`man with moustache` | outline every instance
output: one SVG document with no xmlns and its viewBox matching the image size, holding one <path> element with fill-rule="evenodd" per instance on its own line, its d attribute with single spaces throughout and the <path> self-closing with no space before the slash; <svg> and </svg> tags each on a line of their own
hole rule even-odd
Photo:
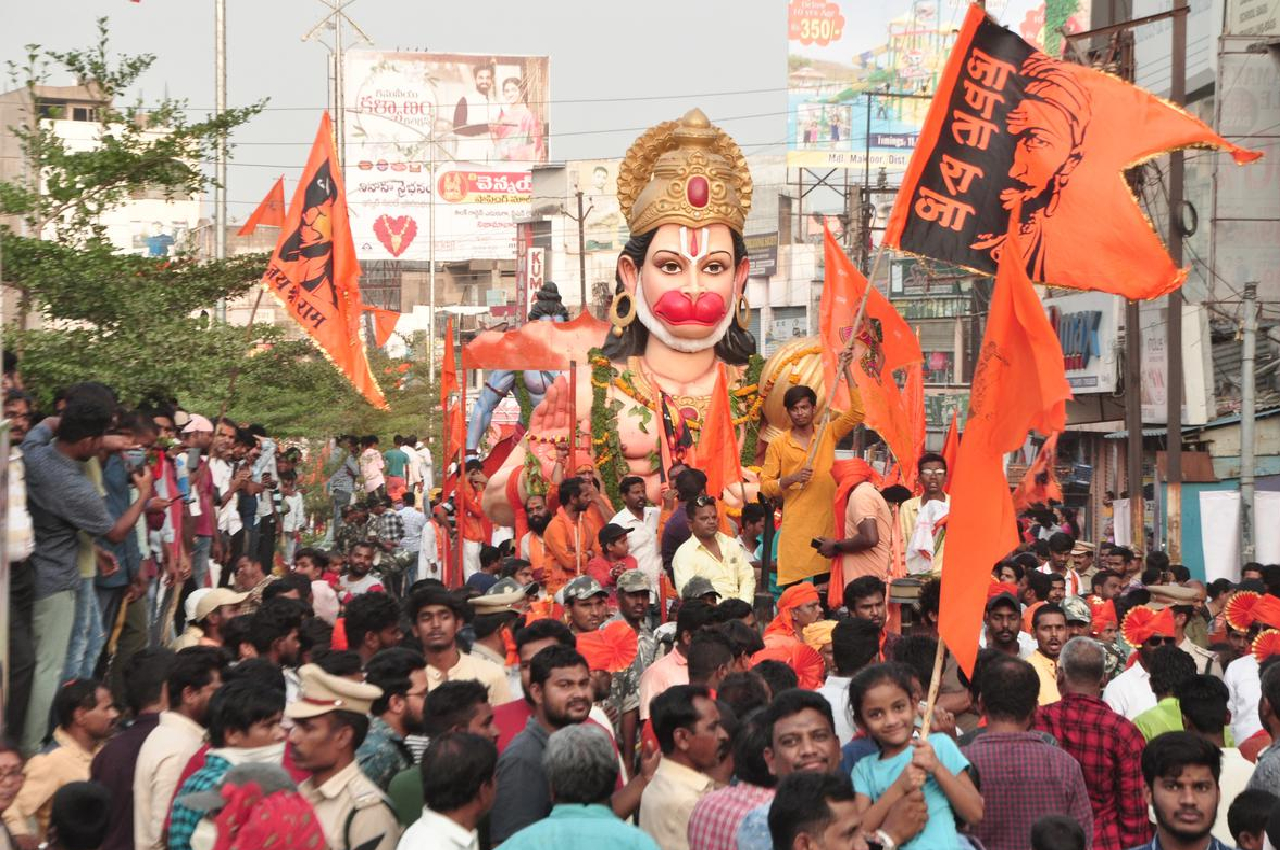
<svg viewBox="0 0 1280 850">
<path fill-rule="evenodd" d="M 763 754 L 768 770 L 779 782 L 793 774 L 807 772 L 833 774 L 839 771 L 841 759 L 840 745 L 830 704 L 819 693 L 792 688 L 779 694 L 764 712 L 767 744 Z M 905 796 L 893 806 L 875 837 L 885 847 L 900 847 L 918 833 L 925 823 L 927 810 L 922 791 L 917 790 Z M 746 815 L 737 831 L 737 847 L 741 850 L 769 850 L 773 846 L 768 824 L 769 802 L 765 802 Z"/>
<path fill-rule="evenodd" d="M 400 827 L 394 810 L 378 788 L 363 774 L 355 752 L 363 742 L 369 727 L 369 714 L 374 702 L 383 696 L 380 688 L 323 672 L 317 665 L 309 664 L 300 668 L 301 698 L 287 707 L 285 713 L 295 724 L 288 734 L 288 747 L 292 764 L 311 775 L 298 786 L 299 794 L 310 803 L 323 830 L 330 850 L 394 850 L 400 837 Z"/>
<path fill-rule="evenodd" d="M 1021 631 L 1021 614 L 1019 602 L 1011 593 L 1001 592 L 990 599 L 987 603 L 983 639 L 980 645 L 998 650 L 1011 657 L 1027 658 L 1037 650 L 1037 644 L 1033 637 Z"/>
<path fill-rule="evenodd" d="M 567 726 L 585 721 L 591 711 L 592 695 L 588 663 L 576 650 L 558 643 L 542 648 L 532 660 L 526 695 L 533 705 L 533 713 L 522 732 L 501 752 L 496 771 L 497 788 L 490 826 L 491 841 L 496 846 L 521 829 L 549 815 L 552 805 L 543 757 L 551 733 Z"/>
<path fill-rule="evenodd" d="M 708 774 L 717 767 L 728 753 L 731 738 L 722 724 L 717 704 L 706 687 L 695 685 L 679 685 L 668 689 L 654 698 L 651 710 L 654 732 L 662 750 L 662 760 L 653 779 L 641 798 L 639 825 L 664 850 L 689 850 L 688 827 L 692 813 L 699 800 L 715 788 L 715 780 Z"/>
</svg>

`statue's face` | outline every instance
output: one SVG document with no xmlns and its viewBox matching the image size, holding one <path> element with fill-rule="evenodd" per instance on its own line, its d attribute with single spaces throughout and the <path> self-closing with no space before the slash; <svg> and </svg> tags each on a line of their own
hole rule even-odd
<svg viewBox="0 0 1280 850">
<path fill-rule="evenodd" d="M 671 347 L 684 351 L 698 351 L 712 346 L 723 337 L 733 317 L 734 305 L 748 274 L 748 263 L 745 259 L 735 268 L 732 235 L 728 226 L 718 224 L 703 228 L 692 228 L 672 224 L 661 226 L 655 233 L 642 267 L 638 269 L 626 256 L 619 259 L 619 271 L 629 290 L 635 295 L 639 319 L 652 334 Z"/>
</svg>

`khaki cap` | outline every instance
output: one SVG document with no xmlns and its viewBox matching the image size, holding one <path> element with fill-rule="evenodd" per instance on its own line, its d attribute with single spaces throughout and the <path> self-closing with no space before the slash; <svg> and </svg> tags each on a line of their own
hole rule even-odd
<svg viewBox="0 0 1280 850">
<path fill-rule="evenodd" d="M 238 593 L 228 588 L 217 588 L 203 595 L 196 606 L 194 621 L 201 622 L 218 608 L 228 605 L 238 605 L 244 602 L 249 596 L 248 592 Z"/>
<path fill-rule="evenodd" d="M 286 707 L 285 716 L 295 719 L 311 718 L 337 711 L 344 711 L 365 715 L 369 714 L 373 702 L 383 695 L 382 689 L 373 685 L 355 682 L 350 679 L 325 673 L 317 664 L 307 664 L 300 667 L 301 691 L 299 699 Z"/>
</svg>

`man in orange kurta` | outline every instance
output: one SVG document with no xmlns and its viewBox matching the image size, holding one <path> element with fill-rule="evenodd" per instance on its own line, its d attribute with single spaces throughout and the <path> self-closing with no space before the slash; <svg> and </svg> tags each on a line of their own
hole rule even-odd
<svg viewBox="0 0 1280 850">
<path fill-rule="evenodd" d="M 820 427 L 815 427 L 816 394 L 808 386 L 798 385 L 787 390 L 784 400 L 793 427 L 769 443 L 761 476 L 761 491 L 769 498 L 783 498 L 783 514 L 779 536 L 777 585 L 782 586 L 830 571 L 831 561 L 811 546 L 812 539 L 833 536 L 835 524 L 832 507 L 837 486 L 830 473 L 836 444 L 863 421 L 864 413 L 860 394 L 855 390 L 850 391 L 850 408 L 831 422 L 821 435 L 811 466 L 807 465 L 811 443 L 819 438 Z"/>
<path fill-rule="evenodd" d="M 543 536 L 550 559 L 550 574 L 547 579 L 546 590 L 553 594 L 572 578 L 585 573 L 587 563 L 599 553 L 597 536 L 602 526 L 588 509 L 592 500 L 592 485 L 586 478 L 573 477 L 561 481 L 559 489 L 560 506 Z"/>
</svg>

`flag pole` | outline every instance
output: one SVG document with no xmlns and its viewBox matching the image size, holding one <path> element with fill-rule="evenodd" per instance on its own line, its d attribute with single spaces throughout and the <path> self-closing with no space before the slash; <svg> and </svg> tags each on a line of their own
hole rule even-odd
<svg viewBox="0 0 1280 850">
<path fill-rule="evenodd" d="M 804 468 L 812 468 L 818 447 L 824 437 L 831 420 L 831 406 L 835 399 L 841 380 L 847 380 L 851 391 L 856 391 L 856 385 L 849 367 L 837 376 L 828 390 L 826 405 L 824 409 L 824 420 L 810 445 Z M 857 335 L 857 330 L 863 317 L 875 277 L 886 249 L 886 244 L 882 241 L 876 252 L 871 272 L 854 317 L 849 338 L 843 350 L 852 352 Z"/>
<path fill-rule="evenodd" d="M 928 692 L 925 711 L 920 731 L 920 740 L 927 740 L 938 695 L 946 649 L 943 641 L 939 635 L 932 674 Z"/>
</svg>

